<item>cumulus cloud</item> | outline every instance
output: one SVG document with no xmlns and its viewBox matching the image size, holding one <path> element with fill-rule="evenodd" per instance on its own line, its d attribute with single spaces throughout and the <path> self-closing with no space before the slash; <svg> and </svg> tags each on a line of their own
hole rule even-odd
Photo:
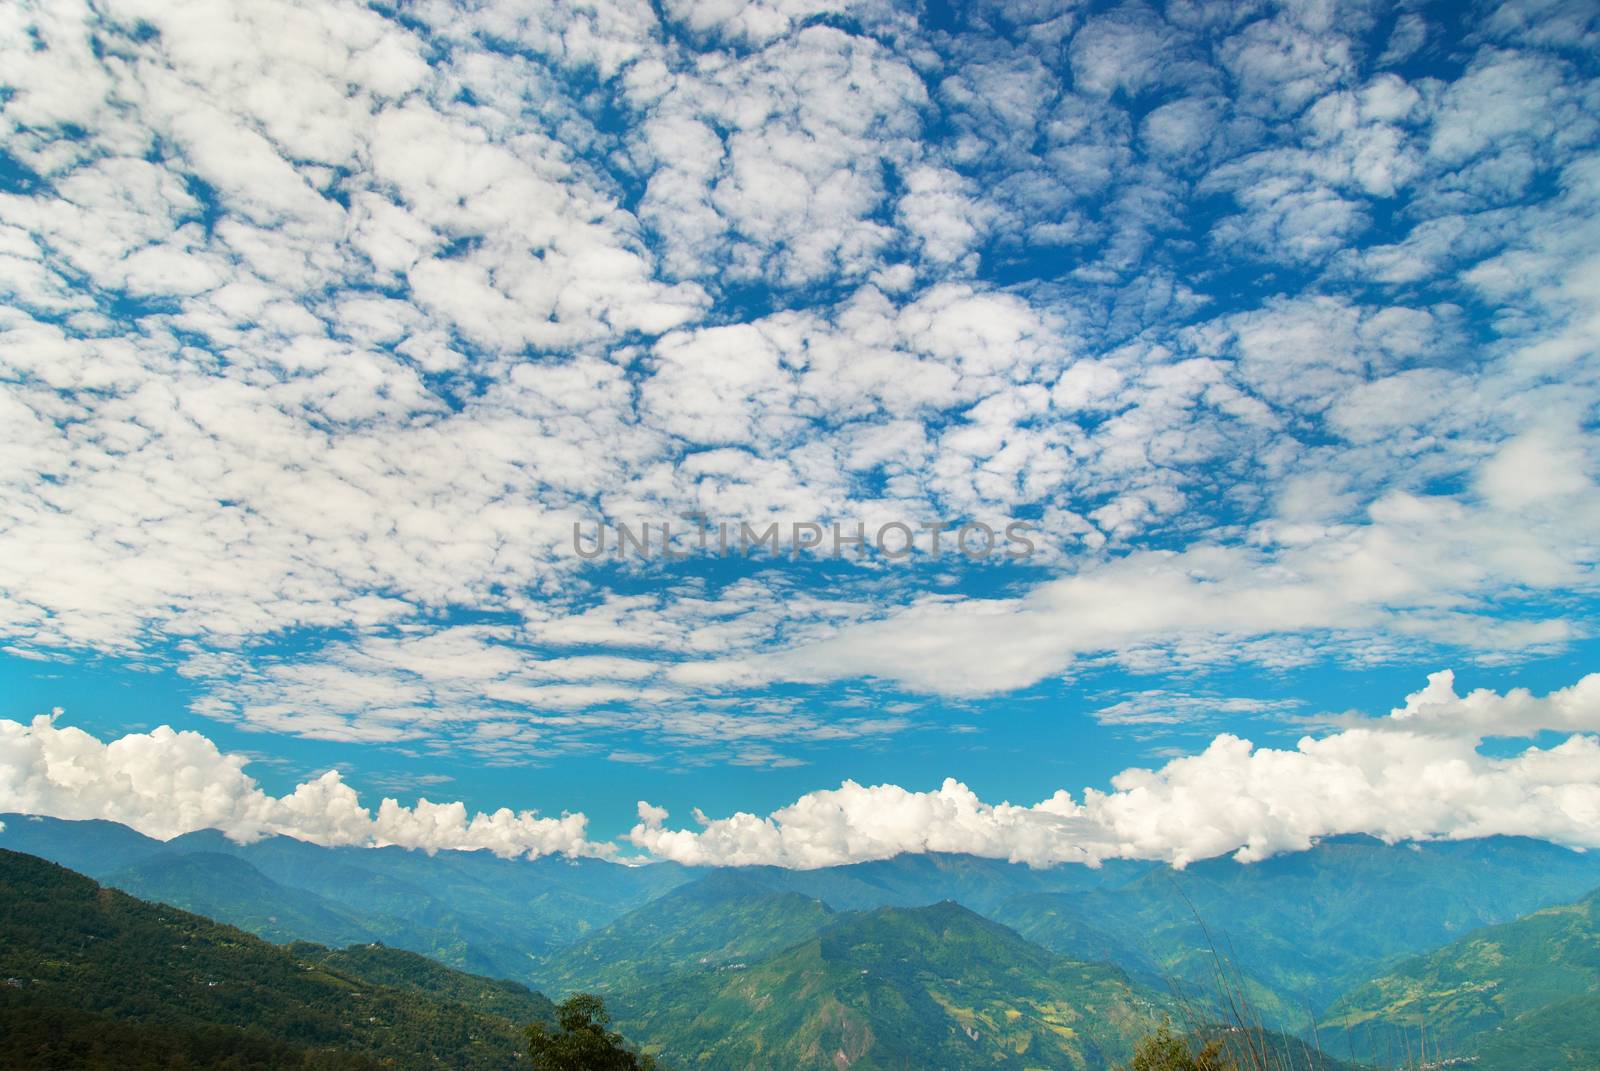
<svg viewBox="0 0 1600 1071">
<path fill-rule="evenodd" d="M 1538 837 L 1577 848 L 1600 848 L 1600 739 L 1588 733 L 1600 727 L 1600 674 L 1540 698 L 1520 689 L 1501 695 L 1483 689 L 1458 698 L 1445 671 L 1389 715 L 1321 737 L 1305 736 L 1293 749 L 1258 747 L 1232 734 L 1220 734 L 1205 750 L 1154 769 L 1128 769 L 1112 778 L 1110 791 L 1086 789 L 1080 799 L 1063 790 L 1034 805 L 986 802 L 954 778 L 932 791 L 845 782 L 840 788 L 814 792 L 766 816 L 744 813 L 713 820 L 696 811 L 698 828 L 668 828 L 666 811 L 642 801 L 630 841 L 660 857 L 696 865 L 770 865 L 811 868 L 919 852 L 961 852 L 1041 866 L 1072 862 L 1095 865 L 1107 859 L 1155 859 L 1177 866 L 1227 853 L 1244 863 L 1307 848 L 1321 837 L 1362 832 L 1389 842 L 1510 835 Z M 1548 748 L 1532 747 L 1508 758 L 1494 758 L 1479 751 L 1482 735 L 1530 735 L 1542 729 L 1581 731 Z"/>
<path fill-rule="evenodd" d="M 1307 848 L 1321 837 L 1360 832 L 1391 841 L 1522 835 L 1582 848 L 1600 848 L 1600 684 L 1600 673 L 1539 697 L 1523 689 L 1455 694 L 1452 673 L 1443 670 L 1384 718 L 1346 720 L 1337 732 L 1302 738 L 1294 748 L 1257 747 L 1234 734 L 1220 734 L 1201 752 L 1113 776 L 1109 790 L 1059 791 L 1037 804 L 989 803 L 952 777 L 932 792 L 847 781 L 838 788 L 816 791 L 766 816 L 743 813 L 713 820 L 696 810 L 697 828 L 669 828 L 667 811 L 642 801 L 628 842 L 654 857 L 694 865 L 769 865 L 810 868 L 924 852 L 966 853 L 1040 866 L 1122 859 L 1158 859 L 1177 866 L 1230 852 L 1243 863 Z M 334 770 L 277 797 L 268 794 L 246 773 L 244 756 L 222 753 L 205 735 L 162 728 L 106 742 L 42 716 L 27 724 L 0 720 L 0 810 L 122 822 L 159 839 L 210 827 L 243 841 L 283 834 L 325 845 L 395 845 L 426 850 L 488 850 L 505 857 L 562 853 L 610 856 L 619 846 L 590 841 L 582 813 L 552 818 L 506 809 L 470 814 L 462 803 L 381 801 L 375 816 Z M 1152 708 L 1199 718 L 1204 697 L 1138 695 L 1102 712 L 1108 721 L 1143 722 Z M 1479 749 L 1486 736 L 1531 736 L 1548 731 L 1571 734 L 1558 743 L 1496 758 Z M 742 761 L 761 761 L 759 718 L 717 718 L 714 732 L 745 735 L 754 745 Z M 1283 702 L 1218 698 L 1214 706 L 1231 713 L 1283 711 Z M 629 751 L 613 757 L 618 762 L 651 762 L 656 756 Z"/>
<path fill-rule="evenodd" d="M 1483 687 L 1463 696 L 1456 694 L 1453 671 L 1443 671 L 1430 675 L 1427 687 L 1406 697 L 1405 705 L 1392 711 L 1384 725 L 1414 732 L 1430 732 L 1460 736 L 1532 736 L 1542 731 L 1600 733 L 1600 674 L 1589 674 L 1572 685 L 1538 697 L 1523 687 L 1501 694 Z"/>
<path fill-rule="evenodd" d="M 105 742 L 77 728 L 58 726 L 50 715 L 24 723 L 0 719 L 0 810 L 44 815 L 73 820 L 101 819 L 122 823 L 152 837 L 166 839 L 199 829 L 216 829 L 241 842 L 282 834 L 322 845 L 399 846 L 424 850 L 488 850 L 506 858 L 549 854 L 609 855 L 615 847 L 586 840 L 587 818 L 579 812 L 552 818 L 506 808 L 470 814 L 461 802 L 436 803 L 423 799 L 408 807 L 389 797 L 381 801 L 376 817 L 333 769 L 277 798 L 265 792 L 245 771 L 246 757 L 222 752 L 205 735 L 163 727 Z"/>
</svg>

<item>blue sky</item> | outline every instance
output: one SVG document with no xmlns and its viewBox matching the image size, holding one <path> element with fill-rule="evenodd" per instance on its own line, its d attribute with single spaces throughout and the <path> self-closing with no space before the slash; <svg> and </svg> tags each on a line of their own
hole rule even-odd
<svg viewBox="0 0 1600 1071">
<path fill-rule="evenodd" d="M 1031 861 L 1285 851 L 1338 831 L 1404 837 L 1516 832 L 1600 847 L 1600 682 L 1593 669 L 1600 375 L 1600 22 L 1589 4 L 902 4 L 841 2 L 517 4 L 57 4 L 8 11 L 0 30 L 0 720 L 0 808 L 123 820 L 163 835 L 206 824 L 344 843 L 644 853 L 673 859 L 806 865 L 915 850 L 965 850 Z M 1027 523 L 1038 545 L 1031 557 L 585 559 L 572 548 L 574 522 L 679 523 L 691 513 L 736 524 Z"/>
</svg>

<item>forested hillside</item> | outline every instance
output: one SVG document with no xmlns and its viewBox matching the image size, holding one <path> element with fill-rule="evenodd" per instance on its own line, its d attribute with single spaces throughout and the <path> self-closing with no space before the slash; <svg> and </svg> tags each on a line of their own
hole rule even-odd
<svg viewBox="0 0 1600 1071">
<path fill-rule="evenodd" d="M 1574 903 L 1547 908 L 1510 923 L 1484 928 L 1428 954 L 1415 957 L 1343 996 L 1330 1011 L 1329 1035 L 1355 1056 L 1386 1061 L 1406 1050 L 1432 1053 L 1435 1059 L 1466 1059 L 1483 1071 L 1529 1071 L 1534 1068 L 1577 1069 L 1600 1067 L 1600 895 L 1600 890 Z"/>
<path fill-rule="evenodd" d="M 513 999 L 501 984 L 382 954 L 336 953 L 312 946 L 278 947 L 233 928 L 170 907 L 143 902 L 41 859 L 0 849 L 0 1020 L 0 1067 L 241 1067 L 504 1069 L 518 1066 L 522 1023 L 494 1013 L 546 1014 L 549 1003 L 525 991 Z"/>
<path fill-rule="evenodd" d="M 747 1068 L 964 1069 L 1105 1068 L 1128 1055 L 1135 1041 L 1156 1026 L 1165 1010 L 1160 994 L 1139 989 L 1112 965 L 1083 963 L 1056 956 L 954 903 L 920 908 L 888 908 L 844 915 L 804 942 L 759 960 L 692 974 L 617 1001 L 618 1017 L 625 1032 L 659 1049 L 669 1063 L 720 1069 Z"/>
<path fill-rule="evenodd" d="M 35 906 L 10 915 L 5 1006 L 21 1017 L 15 1038 L 112 1037 L 164 1067 L 173 1053 L 227 1052 L 244 1061 L 406 1059 L 404 1066 L 500 1066 L 520 1044 L 516 1026 L 551 1009 L 530 984 L 559 998 L 581 990 L 603 994 L 626 1034 L 678 1067 L 717 1071 L 830 1067 L 839 1053 L 854 1066 L 1106 1066 L 1181 1003 L 1214 1000 L 1219 954 L 1261 1023 L 1369 1060 L 1401 1059 L 1422 1047 L 1475 1060 L 1488 1071 L 1583 1065 L 1596 1041 L 1581 1029 L 1599 991 L 1593 898 L 1570 903 L 1600 883 L 1600 858 L 1517 837 L 1400 847 L 1345 837 L 1249 866 L 1218 858 L 1178 870 L 1142 864 L 1036 869 L 962 856 L 912 856 L 805 872 L 763 867 L 712 870 L 392 849 L 332 849 L 280 837 L 243 845 L 209 832 L 160 843 L 111 823 L 6 817 L 0 845 L 24 846 L 93 867 L 110 885 L 212 916 L 289 946 L 279 948 L 175 910 L 158 909 L 12 855 L 17 901 Z M 141 964 L 124 987 L 113 953 Z"/>
</svg>

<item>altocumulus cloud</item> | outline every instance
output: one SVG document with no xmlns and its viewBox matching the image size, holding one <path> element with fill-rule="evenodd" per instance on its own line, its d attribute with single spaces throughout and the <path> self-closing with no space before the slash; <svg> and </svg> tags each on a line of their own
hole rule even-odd
<svg viewBox="0 0 1600 1071">
<path fill-rule="evenodd" d="M 175 668 L 194 684 L 190 717 L 349 749 L 424 746 L 510 763 L 582 751 L 689 764 L 808 762 L 833 741 L 943 733 L 922 715 L 862 717 L 830 695 L 893 708 L 899 690 L 978 701 L 1020 688 L 1067 689 L 1095 673 L 1319 665 L 1507 663 L 1588 642 L 1598 592 L 1600 77 L 1593 0 L 1524 0 L 1403 10 L 1364 1 L 963 5 L 955 26 L 931 25 L 910 0 L 367 4 L 346 0 L 56 0 L 0 9 L 0 642 L 21 657 L 70 663 L 95 651 Z M 1505 807 L 1482 827 L 1542 829 L 1571 842 L 1582 788 L 1538 781 L 1585 760 L 1586 740 L 1491 761 L 1450 725 L 1523 719 L 1513 694 L 1475 708 L 1356 724 L 1287 752 L 1223 737 L 1203 754 L 1038 807 L 994 806 L 963 792 L 844 787 L 779 813 L 675 832 L 652 810 L 638 836 L 660 854 L 783 860 L 799 865 L 933 843 L 1028 859 L 1271 849 L 1341 825 L 1451 835 L 1478 827 L 1473 791 Z M 153 776 L 19 752 L 13 791 L 42 809 L 109 808 L 155 830 L 216 823 L 243 837 L 276 830 L 337 842 L 586 851 L 579 820 L 361 802 L 337 775 L 271 798 L 194 737 L 133 734 L 104 752 L 193 748 L 192 784 L 221 787 L 170 806 L 133 790 Z M 1034 572 L 1002 576 L 946 558 L 950 584 L 922 569 L 749 567 L 744 573 L 611 575 L 566 551 L 573 517 L 678 517 L 690 512 L 751 520 L 1024 519 L 1046 534 Z M 1426 771 L 1449 810 L 1410 793 Z"/>
<path fill-rule="evenodd" d="M 954 778 L 932 791 L 852 783 L 808 794 L 766 817 L 745 813 L 713 820 L 696 810 L 697 829 L 667 829 L 668 812 L 643 801 L 628 841 L 652 857 L 694 865 L 769 865 L 810 868 L 924 852 L 959 852 L 1040 866 L 1068 863 L 1095 865 L 1107 859 L 1157 859 L 1177 866 L 1230 852 L 1243 863 L 1307 848 L 1320 837 L 1361 832 L 1390 841 L 1511 835 L 1538 837 L 1577 848 L 1600 848 L 1600 738 L 1600 673 L 1541 697 L 1524 691 L 1455 693 L 1451 673 L 1441 672 L 1386 717 L 1359 721 L 1291 749 L 1258 748 L 1231 734 L 1218 735 L 1206 749 L 1154 769 L 1127 769 L 1113 778 L 1110 791 L 1085 790 L 1081 802 L 1064 790 L 1033 806 L 986 802 Z M 617 844 L 590 842 L 581 813 L 554 819 L 506 809 L 467 817 L 464 805 L 383 801 L 375 818 L 335 771 L 273 798 L 244 773 L 244 758 L 222 753 L 202 735 L 163 728 L 106 743 L 41 716 L 28 725 L 0 720 L 0 810 L 117 820 L 159 838 L 214 827 L 241 841 L 281 833 L 324 844 L 397 845 L 428 850 L 484 848 L 502 856 L 615 855 Z M 1563 742 L 1498 759 L 1479 752 L 1484 736 L 1529 736 L 1546 729 L 1570 733 Z"/>
<path fill-rule="evenodd" d="M 1132 4 L 1057 18 L 1020 4 L 974 10 L 968 34 L 932 29 L 893 2 L 419 4 L 403 19 L 357 3 L 62 3 L 0 15 L 0 416 L 8 435 L 0 481 L 0 629 L 19 650 L 138 651 L 182 663 L 212 691 L 199 706 L 281 732 L 363 739 L 462 734 L 484 711 L 425 717 L 457 678 L 432 668 L 402 682 L 423 700 L 308 705 L 289 674 L 208 672 L 263 636 L 440 632 L 435 607 L 488 611 L 540 633 L 505 644 L 572 646 L 609 595 L 574 584 L 564 519 L 579 511 L 744 517 L 1024 517 L 1041 521 L 1070 569 L 1017 600 L 973 598 L 907 612 L 924 591 L 868 575 L 836 582 L 871 621 L 843 623 L 812 601 L 775 628 L 753 602 L 690 649 L 693 685 L 876 677 L 947 694 L 1001 691 L 1051 677 L 1076 656 L 1228 640 L 1286 636 L 1337 656 L 1341 639 L 1453 646 L 1489 658 L 1562 646 L 1575 627 L 1561 615 L 1499 612 L 1526 595 L 1596 591 L 1587 533 L 1596 527 L 1592 259 L 1600 241 L 1592 14 L 1583 3 L 1502 3 L 1480 26 L 1336 5 L 1248 5 L 1214 20 Z M 1147 566 L 1171 572 L 1174 613 L 1118 618 L 1144 591 L 1096 599 Z M 677 650 L 635 627 L 609 644 L 636 652 L 644 685 L 673 684 Z M 1395 68 L 1425 43 L 1456 55 L 1453 67 Z M 663 617 L 690 615 L 704 592 L 664 593 Z M 1250 613 L 1269 579 L 1294 605 Z M 908 659 L 935 625 L 948 639 L 935 656 Z M 489 680 L 546 672 L 527 654 Z M 1219 262 L 1266 281 L 1240 295 Z M 1177 546 L 1166 567 L 1138 554 Z M 1103 644 L 1073 629 L 1093 617 Z"/>
</svg>

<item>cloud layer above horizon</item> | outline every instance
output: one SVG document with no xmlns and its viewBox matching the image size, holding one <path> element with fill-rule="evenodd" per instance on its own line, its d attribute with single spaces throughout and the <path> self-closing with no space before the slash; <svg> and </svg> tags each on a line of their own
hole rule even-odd
<svg viewBox="0 0 1600 1071">
<path fill-rule="evenodd" d="M 953 777 L 931 792 L 847 782 L 837 789 L 814 792 L 768 816 L 741 813 L 713 820 L 696 810 L 697 829 L 667 828 L 668 812 L 643 801 L 628 842 L 648 858 L 699 866 L 771 865 L 805 869 L 929 852 L 961 853 L 1039 866 L 1123 859 L 1159 860 L 1181 868 L 1194 861 L 1230 853 L 1244 863 L 1308 848 L 1322 837 L 1361 832 L 1391 842 L 1509 835 L 1535 837 L 1576 848 L 1600 846 L 1600 673 L 1542 697 L 1524 691 L 1455 693 L 1453 675 L 1446 670 L 1384 718 L 1353 720 L 1338 732 L 1303 738 L 1293 750 L 1261 748 L 1225 733 L 1202 752 L 1153 769 L 1127 769 L 1113 778 L 1109 791 L 1085 789 L 1081 802 L 1064 789 L 1032 806 L 986 803 Z M 552 819 L 504 808 L 469 817 L 462 803 L 382 801 L 375 818 L 335 770 L 273 798 L 244 773 L 242 756 L 222 754 L 204 735 L 163 728 L 106 742 L 42 716 L 28 725 L 0 720 L 0 811 L 114 820 L 161 839 L 213 827 L 240 841 L 281 834 L 326 845 L 397 846 L 427 850 L 486 850 L 508 857 L 551 854 L 617 856 L 617 843 L 588 841 L 582 813 Z M 1495 759 L 1479 752 L 1484 736 L 1533 736 L 1547 729 L 1571 734 L 1558 744 Z"/>
<path fill-rule="evenodd" d="M 536 764 L 579 754 L 639 765 L 794 767 L 823 746 L 882 748 L 945 730 L 918 704 L 991 704 L 1030 689 L 1067 695 L 1088 675 L 1112 675 L 1103 723 L 1143 725 L 1206 705 L 1210 672 L 1281 673 L 1318 666 L 1518 666 L 1594 640 L 1600 558 L 1600 12 L 1584 0 L 1417 7 L 1352 0 L 1049 4 L 984 0 L 947 15 L 897 0 L 759 0 L 749 4 L 418 0 L 397 11 L 348 0 L 65 0 L 0 10 L 0 649 L 54 671 L 107 657 L 183 675 L 191 724 L 489 763 Z M 677 521 L 689 515 L 745 522 L 1027 521 L 1041 536 L 1029 562 L 773 560 L 585 563 L 569 545 L 574 520 Z M 1293 754 L 1224 740 L 1126 797 L 1193 793 L 1188 776 L 1254 782 L 1272 769 L 1347 768 L 1331 743 Z M 1464 769 L 1467 784 L 1537 778 L 1429 733 L 1384 730 L 1396 768 Z M 1114 831 L 1084 850 L 1176 852 L 1177 833 L 1140 832 L 1092 797 L 1027 818 Z M 674 832 L 647 815 L 636 838 L 661 854 L 735 853 L 787 820 Z M 1267 828 L 1244 817 L 1182 832 L 1204 851 L 1241 833 L 1296 844 L 1333 820 L 1312 816 Z M 431 843 L 371 816 L 333 787 L 343 838 Z M 511 816 L 482 843 L 581 843 L 585 834 Z M 876 790 L 847 787 L 802 805 L 848 828 Z M 252 797 L 229 821 L 288 829 L 284 800 Z M 912 793 L 914 804 L 1000 822 L 980 801 Z M 440 843 L 474 843 L 465 811 L 440 826 Z M 1118 705 L 1166 689 L 1168 716 Z M 1581 741 L 1548 761 L 1584 761 Z"/>
</svg>

